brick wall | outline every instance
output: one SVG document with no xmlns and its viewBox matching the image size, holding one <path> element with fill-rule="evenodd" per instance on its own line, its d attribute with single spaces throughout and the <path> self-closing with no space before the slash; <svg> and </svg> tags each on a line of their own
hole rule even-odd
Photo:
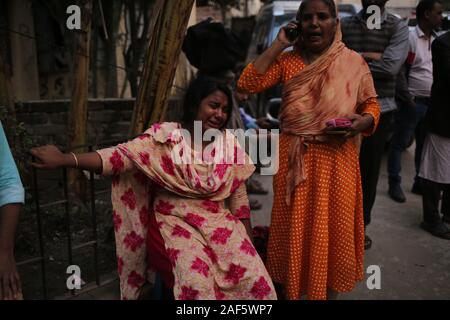
<svg viewBox="0 0 450 320">
<path fill-rule="evenodd" d="M 69 125 L 68 112 L 70 105 L 70 100 L 42 100 L 17 103 L 16 106 L 17 118 L 19 122 L 24 122 L 27 131 L 33 139 L 35 145 L 54 144 L 64 147 L 68 142 L 68 132 Z M 134 99 L 90 99 L 88 107 L 88 126 L 87 139 L 89 144 L 98 144 L 102 142 L 111 140 L 120 141 L 127 141 L 134 103 Z M 169 105 L 166 117 L 166 121 L 179 121 L 182 109 L 180 99 L 178 98 L 170 98 Z"/>
</svg>

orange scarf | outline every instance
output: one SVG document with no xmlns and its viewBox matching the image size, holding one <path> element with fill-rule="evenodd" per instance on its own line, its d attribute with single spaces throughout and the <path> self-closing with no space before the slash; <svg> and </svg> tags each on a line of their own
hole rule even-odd
<svg viewBox="0 0 450 320">
<path fill-rule="evenodd" d="M 289 206 L 292 194 L 298 184 L 306 179 L 306 175 L 304 163 L 304 157 L 306 150 L 306 142 L 310 140 L 329 141 L 324 133 L 325 123 L 329 119 L 348 116 L 355 113 L 358 106 L 370 98 L 376 96 L 371 74 L 367 64 L 362 57 L 355 52 L 346 48 L 341 39 L 340 23 L 338 23 L 334 40 L 330 47 L 316 60 L 307 66 L 297 75 L 285 83 L 283 90 L 283 102 L 280 114 L 281 128 L 283 133 L 291 134 L 297 137 L 289 153 L 289 169 L 287 178 L 286 202 Z"/>
</svg>

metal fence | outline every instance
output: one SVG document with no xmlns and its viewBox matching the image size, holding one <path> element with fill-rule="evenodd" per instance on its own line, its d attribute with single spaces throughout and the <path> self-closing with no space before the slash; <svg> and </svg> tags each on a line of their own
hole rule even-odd
<svg viewBox="0 0 450 320">
<path fill-rule="evenodd" d="M 28 265 L 39 263 L 41 271 L 42 291 L 42 295 L 44 299 L 55 298 L 48 296 L 48 282 L 46 271 L 46 261 L 48 257 L 46 250 L 46 245 L 44 241 L 44 237 L 42 210 L 47 208 L 64 205 L 65 226 L 65 230 L 67 237 L 67 256 L 69 265 L 73 265 L 73 255 L 75 251 L 88 247 L 92 248 L 94 257 L 92 262 L 95 274 L 95 285 L 98 287 L 102 286 L 101 279 L 101 275 L 99 271 L 99 243 L 97 226 L 96 197 L 102 194 L 110 192 L 110 189 L 96 191 L 96 185 L 94 177 L 94 172 L 89 172 L 89 205 L 91 220 L 92 233 L 89 241 L 74 246 L 72 242 L 72 237 L 70 213 L 70 204 L 68 184 L 68 169 L 62 168 L 63 194 L 63 199 L 58 200 L 42 204 L 39 195 L 39 181 L 37 173 L 38 169 L 32 167 L 32 189 L 37 225 L 39 255 L 35 257 L 18 262 L 16 267 L 22 267 Z M 103 146 L 112 145 L 118 143 L 117 141 L 106 141 L 96 146 L 92 145 L 85 145 L 73 147 L 69 151 L 86 148 L 91 152 L 99 146 Z M 75 296 L 75 289 L 69 291 Z"/>
</svg>

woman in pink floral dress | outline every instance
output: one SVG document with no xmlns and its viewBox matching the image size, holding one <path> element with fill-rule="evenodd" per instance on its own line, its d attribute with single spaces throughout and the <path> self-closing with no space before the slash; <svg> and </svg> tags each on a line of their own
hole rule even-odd
<svg viewBox="0 0 450 320">
<path fill-rule="evenodd" d="M 167 123 L 155 124 L 136 139 L 114 147 L 83 154 L 64 154 L 54 146 L 45 146 L 31 149 L 31 153 L 39 160 L 33 164 L 36 168 L 51 169 L 62 167 L 74 167 L 113 176 L 112 189 L 113 218 L 114 222 L 122 299 L 137 299 L 146 280 L 148 269 L 154 269 L 162 275 L 166 284 L 172 286 L 175 299 L 277 299 L 272 282 L 251 241 L 250 212 L 244 181 L 254 172 L 254 166 L 233 135 L 223 130 L 231 114 L 231 94 L 227 88 L 210 80 L 198 78 L 189 86 L 185 99 L 183 124 Z M 185 129 L 192 134 L 194 120 L 201 121 L 202 132 L 211 129 L 222 129 L 222 134 L 209 144 L 204 142 L 199 146 L 186 135 Z M 177 161 L 181 159 L 193 161 Z"/>
</svg>

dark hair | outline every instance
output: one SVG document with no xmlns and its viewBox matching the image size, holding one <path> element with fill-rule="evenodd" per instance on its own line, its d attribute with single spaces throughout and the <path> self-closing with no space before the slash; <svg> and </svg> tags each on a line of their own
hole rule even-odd
<svg viewBox="0 0 450 320">
<path fill-rule="evenodd" d="M 337 18 L 337 13 L 336 6 L 334 0 L 319 0 L 321 1 L 327 6 L 329 10 L 331 15 L 333 18 Z M 301 2 L 299 9 L 296 16 L 298 21 L 300 21 L 301 16 L 306 7 L 306 5 L 315 0 L 305 0 Z"/>
<path fill-rule="evenodd" d="M 432 10 L 435 3 L 443 4 L 442 3 L 440 0 L 421 0 L 418 4 L 416 8 L 416 13 L 417 21 L 421 20 L 425 17 L 425 13 Z"/>
<path fill-rule="evenodd" d="M 191 126 L 195 120 L 202 100 L 214 92 L 218 90 L 222 92 L 226 95 L 228 100 L 227 111 L 227 120 L 223 127 L 225 127 L 230 119 L 232 115 L 232 110 L 233 100 L 231 91 L 227 85 L 218 81 L 216 81 L 206 76 L 197 76 L 190 84 L 187 90 L 184 98 L 183 109 L 183 117 L 182 122 L 184 126 Z"/>
</svg>

